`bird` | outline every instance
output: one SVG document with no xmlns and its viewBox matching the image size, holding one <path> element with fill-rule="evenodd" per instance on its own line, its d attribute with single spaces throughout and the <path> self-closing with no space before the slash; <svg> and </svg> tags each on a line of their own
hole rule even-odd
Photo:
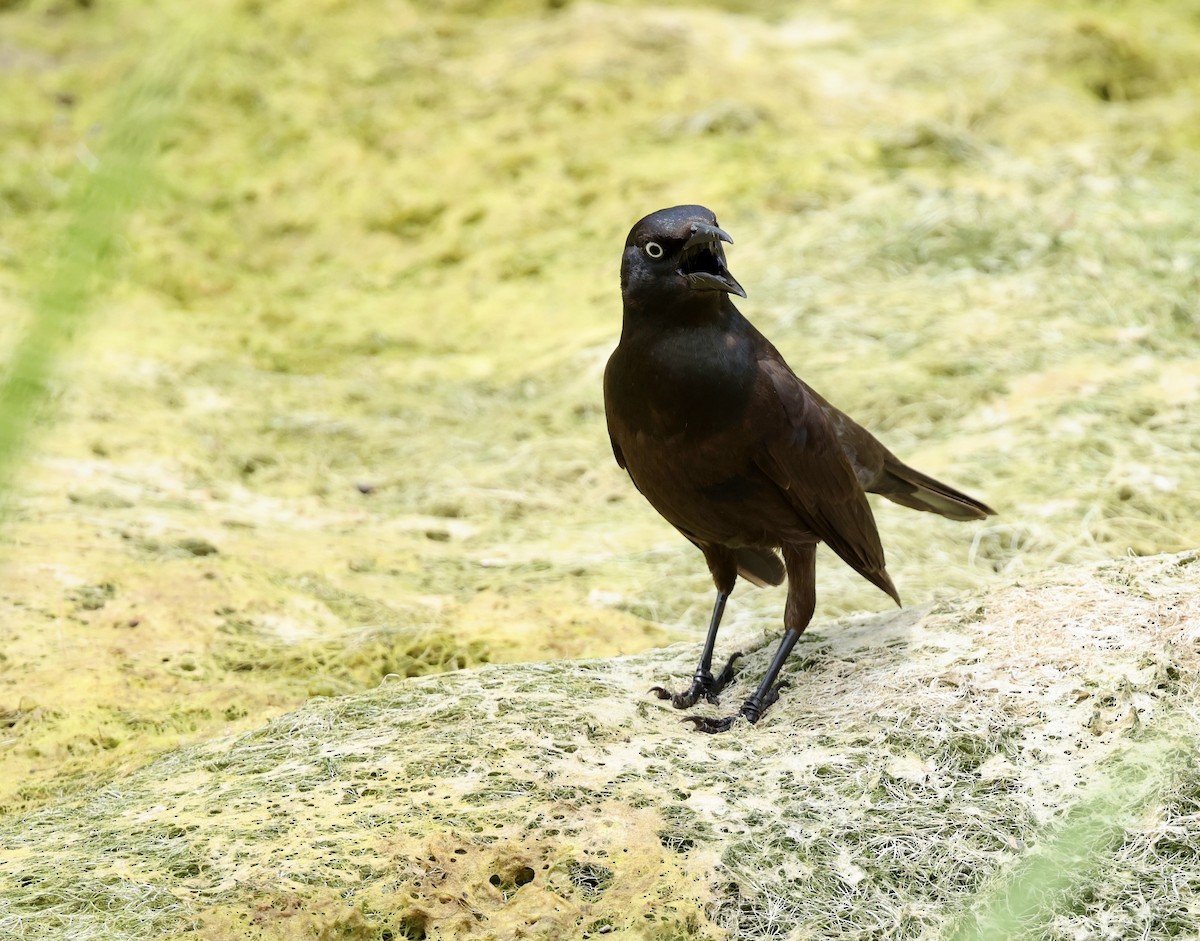
<svg viewBox="0 0 1200 941">
<path fill-rule="evenodd" d="M 866 493 L 875 493 L 906 507 L 962 521 L 983 519 L 996 513 L 988 505 L 903 463 L 874 436 L 801 380 L 770 341 L 740 312 L 730 297 L 748 297 L 727 266 L 724 245 L 734 242 L 710 210 L 700 205 L 681 205 L 653 212 L 634 224 L 625 242 L 620 272 L 623 313 L 619 340 L 606 365 L 603 383 L 606 423 L 615 460 L 654 509 L 702 552 L 717 592 L 701 657 L 689 688 L 673 694 L 658 685 L 650 691 L 684 710 L 702 699 L 713 704 L 734 677 L 735 652 L 716 676 L 711 669 L 720 622 L 738 576 L 762 588 L 787 583 L 782 639 L 761 681 L 736 714 L 718 718 L 686 716 L 700 732 L 725 733 L 740 717 L 755 725 L 787 684 L 777 681 L 790 652 L 814 616 L 816 546 L 823 542 L 856 572 L 900 604 L 900 596 L 887 571 L 884 551 Z"/>
</svg>

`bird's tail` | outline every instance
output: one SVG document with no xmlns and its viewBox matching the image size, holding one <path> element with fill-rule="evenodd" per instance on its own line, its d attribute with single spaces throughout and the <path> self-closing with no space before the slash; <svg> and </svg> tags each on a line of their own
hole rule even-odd
<svg viewBox="0 0 1200 941">
<path fill-rule="evenodd" d="M 995 514 L 994 510 L 976 499 L 930 477 L 904 464 L 889 454 L 880 477 L 870 486 L 871 491 L 905 507 L 939 514 L 949 519 L 962 521 L 982 519 Z"/>
<path fill-rule="evenodd" d="M 785 575 L 785 568 L 779 556 L 771 549 L 747 548 L 739 548 L 734 551 L 738 570 L 738 574 L 759 587 L 776 586 L 783 582 Z"/>
</svg>

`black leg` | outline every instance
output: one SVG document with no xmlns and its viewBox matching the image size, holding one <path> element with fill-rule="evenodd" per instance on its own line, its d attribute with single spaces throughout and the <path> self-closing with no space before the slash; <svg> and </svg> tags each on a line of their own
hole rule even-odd
<svg viewBox="0 0 1200 941">
<path fill-rule="evenodd" d="M 739 715 L 754 725 L 768 707 L 778 700 L 781 690 L 788 685 L 785 681 L 776 684 L 776 680 L 801 633 L 789 630 L 785 634 L 759 686 L 742 706 Z M 710 733 L 714 733 L 727 731 L 738 716 L 729 716 L 719 719 L 696 716 L 687 716 L 684 721 L 693 722 L 698 730 Z"/>
<path fill-rule="evenodd" d="M 738 715 L 715 719 L 697 716 L 687 716 L 684 721 L 693 722 L 698 730 L 710 733 L 726 732 L 740 716 L 753 725 L 769 707 L 777 701 L 786 682 L 776 682 L 780 672 L 797 641 L 811 620 L 815 607 L 815 546 L 786 546 L 782 550 L 788 577 L 788 595 L 784 614 L 785 634 L 759 686 L 743 705 Z"/>
<path fill-rule="evenodd" d="M 732 678 L 734 662 L 741 656 L 740 652 L 733 654 L 718 676 L 712 676 L 711 667 L 719 627 L 729 592 L 718 591 L 701 657 L 690 688 L 684 692 L 673 694 L 660 685 L 651 689 L 659 699 L 669 699 L 674 707 L 680 709 L 689 708 L 702 698 L 711 703 L 718 703 L 718 695 Z"/>
<path fill-rule="evenodd" d="M 778 700 L 781 689 L 787 686 L 786 681 L 776 684 L 776 680 L 802 632 L 789 630 L 784 635 L 773 659 L 758 688 L 745 702 L 739 713 L 752 724 L 756 723 L 766 709 Z"/>
</svg>

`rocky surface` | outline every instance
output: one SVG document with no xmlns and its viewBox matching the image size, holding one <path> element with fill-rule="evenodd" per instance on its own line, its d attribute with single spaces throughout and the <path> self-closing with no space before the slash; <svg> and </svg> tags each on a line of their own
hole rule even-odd
<svg viewBox="0 0 1200 941">
<path fill-rule="evenodd" d="M 367 693 L 317 700 L 248 734 L 177 751 L 91 792 L 0 823 L 0 930 L 16 937 L 141 938 L 648 938 L 915 938 L 987 936 L 985 928 L 1014 916 L 1046 937 L 1165 937 L 1197 915 L 1197 767 L 1193 750 L 1200 643 L 1200 553 L 1065 569 L 936 606 L 820 624 L 802 639 L 788 671 L 791 687 L 760 724 L 713 737 L 697 733 L 646 691 L 656 681 L 684 682 L 697 651 L 689 644 L 617 659 L 498 665 L 386 683 Z M 732 708 L 768 660 L 774 639 L 739 628 L 720 645 L 746 647 L 742 676 L 720 708 Z M 1044 891 L 1022 909 L 1012 892 L 1031 871 Z"/>
</svg>

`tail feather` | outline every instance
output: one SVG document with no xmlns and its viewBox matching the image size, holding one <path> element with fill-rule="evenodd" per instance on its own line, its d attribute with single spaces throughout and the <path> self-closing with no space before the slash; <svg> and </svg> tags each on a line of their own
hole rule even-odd
<svg viewBox="0 0 1200 941">
<path fill-rule="evenodd" d="M 984 519 L 996 512 L 980 501 L 954 488 L 916 470 L 893 458 L 885 463 L 882 473 L 869 489 L 905 507 L 939 514 L 949 519 L 962 521 Z"/>
<path fill-rule="evenodd" d="M 860 572 L 865 578 L 892 598 L 898 606 L 903 606 L 899 593 L 886 570 L 881 570 L 869 572 Z"/>
</svg>

